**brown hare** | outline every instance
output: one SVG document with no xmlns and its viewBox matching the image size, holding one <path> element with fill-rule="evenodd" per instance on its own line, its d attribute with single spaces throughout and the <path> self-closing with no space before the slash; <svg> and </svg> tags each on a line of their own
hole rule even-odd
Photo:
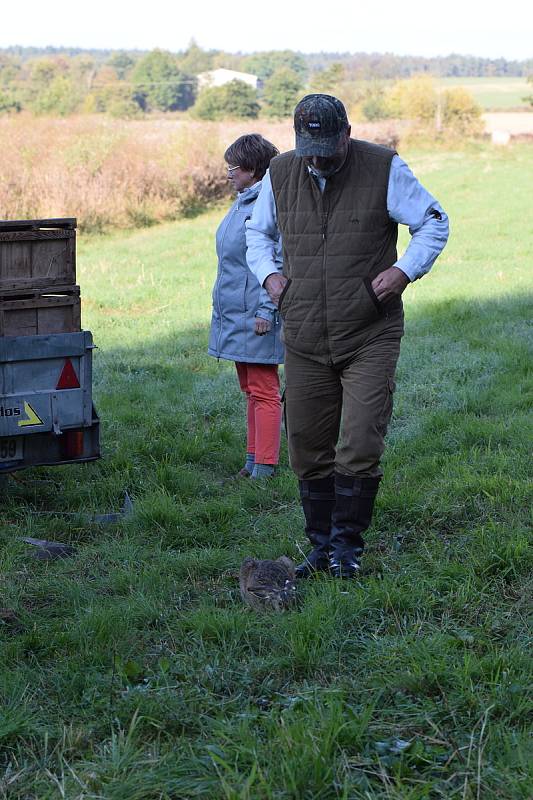
<svg viewBox="0 0 533 800">
<path fill-rule="evenodd" d="M 249 557 L 244 560 L 240 569 L 240 588 L 242 599 L 255 610 L 271 610 L 280 611 L 289 607 L 296 600 L 295 571 L 294 563 L 287 557 L 283 556 L 275 560 L 260 560 Z"/>
</svg>

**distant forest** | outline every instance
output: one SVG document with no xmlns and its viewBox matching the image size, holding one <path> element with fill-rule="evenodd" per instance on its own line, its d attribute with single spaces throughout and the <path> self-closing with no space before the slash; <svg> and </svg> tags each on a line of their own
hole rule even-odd
<svg viewBox="0 0 533 800">
<path fill-rule="evenodd" d="M 319 72 L 334 63 L 341 63 L 353 79 L 394 79 L 408 77 L 414 74 L 428 73 L 438 77 L 523 77 L 533 73 L 533 58 L 525 60 L 490 59 L 468 55 L 454 54 L 439 57 L 401 56 L 390 53 L 339 53 L 323 52 L 310 54 L 292 51 L 293 55 L 301 59 L 308 73 Z M 149 51 L 141 50 L 117 50 L 45 47 L 41 48 L 13 46 L 0 49 L 0 55 L 17 59 L 22 63 L 31 59 L 60 57 L 69 58 L 82 56 L 93 59 L 96 64 L 103 65 L 119 53 L 124 53 L 136 62 Z M 179 58 L 186 58 L 192 51 L 198 56 L 201 52 L 202 70 L 221 66 L 248 71 L 250 63 L 268 60 L 270 52 L 258 52 L 249 54 L 229 53 L 219 50 L 203 50 L 192 42 L 187 50 L 174 53 Z M 277 53 L 291 51 L 273 51 Z"/>
</svg>

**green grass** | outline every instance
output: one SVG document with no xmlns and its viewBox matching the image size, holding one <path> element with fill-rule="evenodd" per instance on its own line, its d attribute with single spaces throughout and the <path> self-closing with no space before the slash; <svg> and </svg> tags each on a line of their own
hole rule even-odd
<svg viewBox="0 0 533 800">
<path fill-rule="evenodd" d="M 470 78 L 466 77 L 456 78 L 438 78 L 438 84 L 445 89 L 459 87 L 465 88 L 473 95 L 475 100 L 487 111 L 492 110 L 531 109 L 531 106 L 523 99 L 532 94 L 532 85 L 528 84 L 525 77 L 474 77 Z"/>
<path fill-rule="evenodd" d="M 451 214 L 451 242 L 430 276 L 409 288 L 406 298 L 407 329 L 399 369 L 395 414 L 384 465 L 385 476 L 360 581 L 350 585 L 319 577 L 302 588 L 300 607 L 283 615 L 257 615 L 241 605 L 236 576 L 244 555 L 298 557 L 305 544 L 295 481 L 284 459 L 280 475 L 268 484 L 220 483 L 242 466 L 245 411 L 232 367 L 205 356 L 211 285 L 215 274 L 213 236 L 222 208 L 199 218 L 132 233 L 83 240 L 78 248 L 85 324 L 95 335 L 95 394 L 102 419 L 104 458 L 93 465 L 27 471 L 3 486 L 0 531 L 0 606 L 14 610 L 18 619 L 0 621 L 0 798 L 142 800 L 200 798 L 238 800 L 319 800 L 363 798 L 488 800 L 531 797 L 530 701 L 531 663 L 527 657 L 530 587 L 530 353 L 528 349 L 533 243 L 528 223 L 530 146 L 518 145 L 504 151 L 484 146 L 469 151 L 407 154 L 409 163 Z M 106 529 L 61 515 L 42 516 L 39 511 L 107 511 L 119 508 L 127 489 L 136 508 L 130 521 Z M 77 556 L 63 562 L 32 561 L 23 534 L 75 543 Z"/>
</svg>

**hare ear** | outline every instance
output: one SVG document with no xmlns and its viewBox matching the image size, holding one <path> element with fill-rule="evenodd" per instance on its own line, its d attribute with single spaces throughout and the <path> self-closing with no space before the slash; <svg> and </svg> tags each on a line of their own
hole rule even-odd
<svg viewBox="0 0 533 800">
<path fill-rule="evenodd" d="M 292 570 L 294 569 L 294 562 L 288 557 L 286 556 L 282 556 L 277 559 L 276 558 L 276 562 L 286 567 L 287 569 Z"/>
<path fill-rule="evenodd" d="M 257 564 L 257 560 L 250 557 L 246 557 L 243 561 L 240 568 L 240 575 L 248 574 L 251 569 L 255 568 Z"/>
</svg>

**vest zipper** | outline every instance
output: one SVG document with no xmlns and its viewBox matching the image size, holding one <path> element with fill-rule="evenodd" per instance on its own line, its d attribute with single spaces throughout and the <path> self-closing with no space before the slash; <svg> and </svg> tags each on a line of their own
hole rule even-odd
<svg viewBox="0 0 533 800">
<path fill-rule="evenodd" d="M 323 250 L 322 279 L 322 290 L 324 302 L 324 317 L 325 331 L 328 353 L 328 365 L 332 365 L 331 353 L 330 349 L 327 304 L 327 276 L 326 272 L 327 252 L 327 235 L 328 213 L 323 210 L 322 213 L 322 228 Z M 322 196 L 322 207 L 324 210 L 323 194 Z M 327 189 L 327 185 L 324 190 L 324 193 Z"/>
</svg>

